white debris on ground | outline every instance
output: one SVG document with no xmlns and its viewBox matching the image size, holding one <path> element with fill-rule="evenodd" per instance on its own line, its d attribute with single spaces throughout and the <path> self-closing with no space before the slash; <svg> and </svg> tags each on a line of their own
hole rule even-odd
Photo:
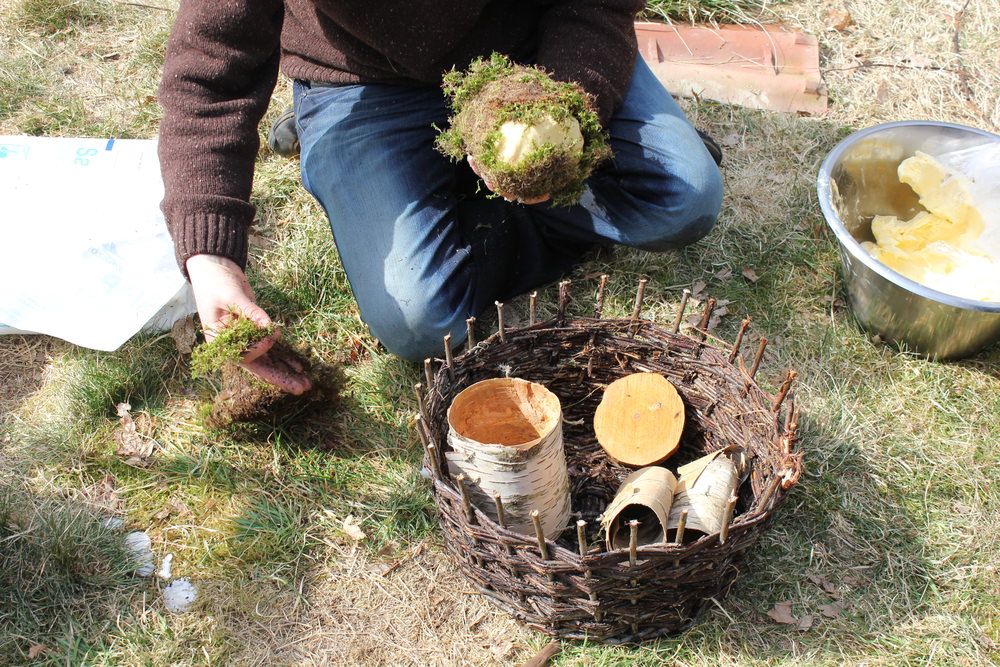
<svg viewBox="0 0 1000 667">
<path fill-rule="evenodd" d="M 160 569 L 156 572 L 156 576 L 163 580 L 169 580 L 171 576 L 171 566 L 174 555 L 167 553 L 164 557 L 161 563 Z"/>
<path fill-rule="evenodd" d="M 106 517 L 100 520 L 100 524 L 105 528 L 109 530 L 117 530 L 121 529 L 124 525 L 124 521 L 120 518 L 111 516 L 113 517 Z"/>
<path fill-rule="evenodd" d="M 136 573 L 141 576 L 146 577 L 151 576 L 155 570 L 154 556 L 151 549 L 151 540 L 148 534 L 142 531 L 135 531 L 126 535 L 124 540 L 126 547 L 132 552 L 132 559 L 136 567 Z"/>
<path fill-rule="evenodd" d="M 180 578 L 175 580 L 163 590 L 163 596 L 164 604 L 167 610 L 173 613 L 184 613 L 190 610 L 197 598 L 197 589 L 187 578 Z"/>
</svg>

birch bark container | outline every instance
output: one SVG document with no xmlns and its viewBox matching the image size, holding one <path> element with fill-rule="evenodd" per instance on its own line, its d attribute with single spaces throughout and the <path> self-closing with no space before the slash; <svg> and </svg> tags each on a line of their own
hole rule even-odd
<svg viewBox="0 0 1000 667">
<path fill-rule="evenodd" d="M 515 378 L 498 378 L 480 381 L 468 387 L 456 396 L 448 411 L 448 442 L 452 450 L 445 454 L 452 477 L 465 473 L 473 504 L 495 521 L 500 521 L 496 511 L 495 494 L 499 494 L 504 510 L 504 519 L 509 529 L 525 534 L 534 535 L 531 511 L 538 510 L 545 538 L 556 539 L 567 525 L 570 515 L 570 490 L 562 437 L 562 414 L 559 398 L 542 385 Z"/>
</svg>

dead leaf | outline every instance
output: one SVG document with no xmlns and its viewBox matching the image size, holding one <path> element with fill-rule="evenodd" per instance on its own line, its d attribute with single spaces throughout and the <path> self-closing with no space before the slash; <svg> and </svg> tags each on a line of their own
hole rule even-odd
<svg viewBox="0 0 1000 667">
<path fill-rule="evenodd" d="M 145 437 L 138 432 L 136 424 L 129 411 L 131 407 L 129 403 L 119 403 L 116 407 L 116 411 L 120 419 L 121 429 L 115 434 L 121 446 L 116 450 L 116 454 L 127 459 L 127 463 L 131 465 L 144 465 L 151 458 L 156 442 L 151 438 Z"/>
<path fill-rule="evenodd" d="M 792 614 L 792 601 L 784 601 L 776 604 L 773 609 L 766 613 L 776 623 L 793 625 L 799 623 L 799 618 Z"/>
<path fill-rule="evenodd" d="M 804 632 L 809 630 L 813 626 L 814 620 L 814 615 L 809 614 L 800 618 L 797 624 L 797 629 Z"/>
<path fill-rule="evenodd" d="M 852 587 L 856 587 L 860 586 L 862 582 L 859 578 L 852 576 L 848 576 L 843 578 L 843 583 Z"/>
<path fill-rule="evenodd" d="M 742 275 L 751 282 L 755 283 L 759 281 L 759 276 L 752 268 L 748 266 L 744 266 L 741 271 Z"/>
<path fill-rule="evenodd" d="M 367 536 L 360 526 L 360 522 L 351 515 L 348 515 L 343 522 L 343 530 L 352 540 L 359 541 L 365 539 Z"/>
<path fill-rule="evenodd" d="M 822 615 L 828 618 L 838 618 L 842 614 L 845 607 L 843 602 L 835 602 L 827 605 L 821 605 L 818 609 Z"/>
<path fill-rule="evenodd" d="M 34 645 L 29 648 L 27 652 L 27 657 L 30 659 L 34 659 L 43 653 L 47 649 L 47 645 Z"/>
<path fill-rule="evenodd" d="M 914 67 L 920 68 L 927 67 L 933 64 L 933 61 L 927 55 L 916 53 L 912 54 L 908 54 L 901 59 L 903 63 L 906 63 Z"/>
<path fill-rule="evenodd" d="M 514 647 L 514 643 L 510 641 L 505 642 L 505 643 L 491 647 L 490 652 L 497 662 L 503 661 L 512 651 Z"/>
<path fill-rule="evenodd" d="M 724 268 L 714 274 L 717 279 L 725 281 L 729 280 L 733 274 L 732 270 L 728 267 L 724 267 Z"/>
<path fill-rule="evenodd" d="M 832 10 L 827 13 L 826 22 L 827 29 L 842 32 L 847 30 L 855 25 L 852 16 L 848 13 L 835 10 Z"/>
<path fill-rule="evenodd" d="M 178 320 L 173 324 L 170 334 L 174 341 L 177 349 L 180 354 L 191 354 L 197 333 L 197 328 L 191 315 Z"/>
<path fill-rule="evenodd" d="M 876 92 L 876 100 L 881 104 L 887 103 L 890 99 L 890 92 L 888 84 L 886 81 L 882 81 L 879 86 Z"/>
<path fill-rule="evenodd" d="M 821 575 L 812 574 L 808 576 L 808 580 L 815 585 L 819 587 L 826 593 L 833 596 L 836 592 L 836 586 L 825 577 Z"/>
<path fill-rule="evenodd" d="M 734 148 L 739 146 L 742 142 L 742 137 L 738 134 L 732 133 L 722 137 L 719 141 L 720 145 L 725 148 Z"/>
<path fill-rule="evenodd" d="M 702 280 L 698 280 L 693 283 L 691 290 L 691 296 L 699 300 L 703 298 L 705 291 L 707 287 L 707 283 Z"/>
<path fill-rule="evenodd" d="M 182 501 L 176 498 L 172 497 L 164 504 L 164 507 L 154 514 L 152 518 L 163 521 L 172 515 L 187 517 L 193 516 L 191 509 Z"/>
</svg>

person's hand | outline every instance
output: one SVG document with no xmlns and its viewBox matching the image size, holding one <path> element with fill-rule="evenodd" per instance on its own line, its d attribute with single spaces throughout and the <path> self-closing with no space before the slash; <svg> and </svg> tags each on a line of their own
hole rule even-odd
<svg viewBox="0 0 1000 667">
<path fill-rule="evenodd" d="M 185 263 L 194 294 L 206 340 L 214 338 L 217 332 L 235 317 L 244 317 L 263 327 L 271 325 L 271 320 L 267 313 L 256 304 L 252 289 L 242 269 L 232 260 L 218 256 L 201 254 L 190 257 Z M 288 393 L 298 395 L 312 388 L 312 383 L 301 367 L 292 367 L 288 363 L 271 358 L 267 353 L 280 336 L 280 331 L 259 341 L 244 354 L 241 366 L 262 380 Z"/>
<path fill-rule="evenodd" d="M 498 191 L 493 184 L 483 173 L 477 160 L 471 155 L 467 155 L 467 161 L 472 169 L 483 181 L 490 190 L 510 202 L 517 202 L 527 205 L 541 203 L 550 199 L 550 193 L 537 198 L 522 200 L 505 193 Z"/>
</svg>

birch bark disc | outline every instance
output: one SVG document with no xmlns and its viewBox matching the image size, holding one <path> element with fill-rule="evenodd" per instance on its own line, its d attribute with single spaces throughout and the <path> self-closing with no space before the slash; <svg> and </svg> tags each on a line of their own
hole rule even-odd
<svg viewBox="0 0 1000 667">
<path fill-rule="evenodd" d="M 464 472 L 470 482 L 470 496 L 474 505 L 494 520 L 498 520 L 493 493 L 500 494 L 508 527 L 517 532 L 534 535 L 530 513 L 538 509 L 546 538 L 555 539 L 567 525 L 570 513 L 570 490 L 562 438 L 562 414 L 558 397 L 542 385 L 515 378 L 498 378 L 479 382 L 463 390 L 453 401 L 448 412 L 449 429 L 448 440 L 451 450 L 445 453 L 450 473 L 455 476 Z"/>
<path fill-rule="evenodd" d="M 684 405 L 675 387 L 664 376 L 654 373 L 635 373 L 616 380 L 607 387 L 595 412 L 594 427 L 598 441 L 610 457 L 623 464 L 633 466 L 647 466 L 662 462 L 677 450 L 684 424 Z"/>
</svg>

